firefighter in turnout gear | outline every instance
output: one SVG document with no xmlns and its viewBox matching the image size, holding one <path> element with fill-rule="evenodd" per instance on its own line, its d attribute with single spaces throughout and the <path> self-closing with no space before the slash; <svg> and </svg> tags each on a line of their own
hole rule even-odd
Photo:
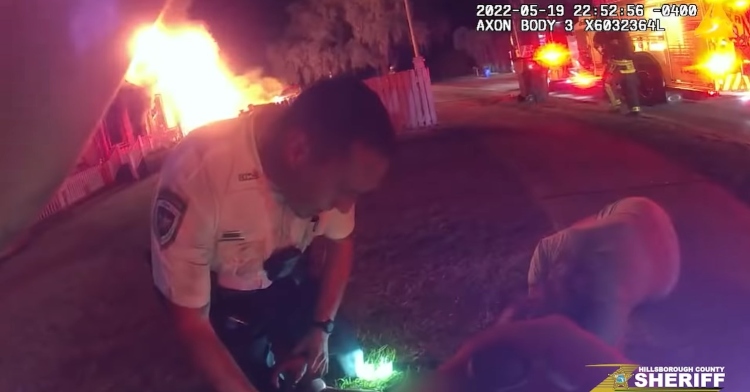
<svg viewBox="0 0 750 392">
<path fill-rule="evenodd" d="M 615 92 L 613 87 L 619 82 L 623 94 L 630 112 L 630 114 L 636 115 L 640 113 L 639 97 L 638 92 L 638 79 L 633 60 L 634 47 L 627 32 L 598 32 L 593 36 L 594 46 L 602 55 L 607 67 L 603 77 L 604 87 L 613 109 L 618 110 L 621 105 L 621 101 Z"/>
</svg>

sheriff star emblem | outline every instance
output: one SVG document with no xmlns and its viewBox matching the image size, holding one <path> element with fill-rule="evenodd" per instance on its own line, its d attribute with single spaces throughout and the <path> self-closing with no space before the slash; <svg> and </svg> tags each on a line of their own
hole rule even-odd
<svg viewBox="0 0 750 392">
<path fill-rule="evenodd" d="M 625 389 L 629 388 L 628 381 L 630 377 L 627 376 L 622 370 L 618 370 L 618 371 L 610 375 L 613 379 L 615 389 Z"/>
</svg>

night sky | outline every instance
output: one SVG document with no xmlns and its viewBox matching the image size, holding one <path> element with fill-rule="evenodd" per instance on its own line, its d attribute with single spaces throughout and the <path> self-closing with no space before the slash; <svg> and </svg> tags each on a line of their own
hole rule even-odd
<svg viewBox="0 0 750 392">
<path fill-rule="evenodd" d="M 191 13 L 194 18 L 202 20 L 207 23 L 212 34 L 219 44 L 232 66 L 240 69 L 255 65 L 265 66 L 265 55 L 267 44 L 277 38 L 285 27 L 286 21 L 285 8 L 292 0 L 194 0 Z M 476 24 L 476 5 L 483 0 L 410 0 L 415 16 L 429 26 L 439 20 L 447 21 L 453 28 L 463 25 L 473 28 Z"/>
</svg>

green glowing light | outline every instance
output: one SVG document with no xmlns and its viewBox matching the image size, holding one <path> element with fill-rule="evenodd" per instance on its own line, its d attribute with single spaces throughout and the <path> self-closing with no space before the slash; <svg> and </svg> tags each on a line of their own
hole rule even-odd
<svg viewBox="0 0 750 392">
<path fill-rule="evenodd" d="M 375 381 L 389 378 L 393 376 L 394 372 L 393 360 L 386 357 L 381 357 L 377 358 L 373 361 L 365 361 L 363 350 L 358 350 L 355 354 L 355 371 L 358 379 L 359 378 L 366 381 Z"/>
<path fill-rule="evenodd" d="M 395 369 L 394 364 L 396 357 L 395 350 L 388 347 L 382 347 L 366 354 L 361 349 L 353 353 L 354 369 L 356 377 L 344 379 L 338 381 L 338 387 L 346 389 L 383 390 L 397 382 L 403 374 Z"/>
</svg>

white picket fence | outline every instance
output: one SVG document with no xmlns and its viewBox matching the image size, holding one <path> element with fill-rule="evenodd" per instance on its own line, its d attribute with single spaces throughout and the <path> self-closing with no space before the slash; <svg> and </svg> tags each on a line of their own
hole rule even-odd
<svg viewBox="0 0 750 392">
<path fill-rule="evenodd" d="M 135 180 L 140 178 L 140 167 L 146 157 L 154 151 L 170 147 L 181 137 L 176 132 L 165 132 L 160 134 L 138 137 L 137 142 L 130 145 L 122 144 L 114 146 L 108 159 L 96 166 L 85 169 L 72 174 L 67 178 L 38 216 L 38 221 L 46 219 L 99 191 L 115 182 L 117 174 L 124 165 Z"/>
<path fill-rule="evenodd" d="M 369 79 L 364 82 L 377 93 L 389 112 L 392 121 L 399 133 L 404 134 L 417 129 L 434 126 L 438 124 L 429 72 L 422 62 L 415 62 L 415 69 L 408 70 Z"/>
</svg>

